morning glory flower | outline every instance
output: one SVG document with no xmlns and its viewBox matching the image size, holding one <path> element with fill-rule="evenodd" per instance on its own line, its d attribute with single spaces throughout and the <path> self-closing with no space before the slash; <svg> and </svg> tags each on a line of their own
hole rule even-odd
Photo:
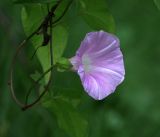
<svg viewBox="0 0 160 137">
<path fill-rule="evenodd" d="M 80 77 L 83 86 L 86 92 L 93 98 L 97 100 L 101 100 L 103 99 L 115 91 L 116 88 L 124 79 L 125 72 L 124 67 L 123 56 L 120 47 L 119 39 L 114 35 L 103 31 L 100 31 L 96 32 L 91 32 L 86 35 L 84 39 L 81 43 L 80 47 L 77 51 L 75 56 L 70 59 L 71 64 L 73 65 L 73 69 L 77 72 Z"/>
</svg>

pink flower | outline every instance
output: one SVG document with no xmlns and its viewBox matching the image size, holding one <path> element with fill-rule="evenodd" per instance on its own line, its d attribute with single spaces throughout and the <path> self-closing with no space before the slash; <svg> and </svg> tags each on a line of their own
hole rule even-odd
<svg viewBox="0 0 160 137">
<path fill-rule="evenodd" d="M 83 86 L 86 92 L 92 97 L 97 100 L 101 100 L 103 99 L 115 91 L 116 88 L 124 79 L 125 72 L 124 67 L 123 57 L 122 53 L 120 49 L 119 39 L 115 36 L 109 33 L 103 31 L 100 31 L 96 32 L 91 32 L 86 35 L 84 39 L 81 43 L 80 47 L 76 53 L 76 55 L 70 59 L 71 64 L 73 65 L 73 69 L 77 72 L 80 77 Z"/>
</svg>

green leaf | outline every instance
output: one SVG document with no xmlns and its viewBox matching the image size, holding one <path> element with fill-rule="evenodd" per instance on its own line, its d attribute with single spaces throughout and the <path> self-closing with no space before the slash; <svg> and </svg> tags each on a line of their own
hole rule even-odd
<svg viewBox="0 0 160 137">
<path fill-rule="evenodd" d="M 50 92 L 49 98 L 52 97 L 55 99 L 55 98 L 62 99 L 65 101 L 67 101 L 71 103 L 74 107 L 77 107 L 80 103 L 81 98 L 82 94 L 81 92 L 83 92 L 79 89 L 71 88 L 67 88 L 55 86 L 54 85 L 53 90 L 55 92 Z"/>
<path fill-rule="evenodd" d="M 155 4 L 160 11 L 160 0 L 154 0 Z"/>
<path fill-rule="evenodd" d="M 22 15 L 22 22 L 24 30 L 27 36 L 29 35 L 39 27 L 41 23 L 44 19 L 46 14 L 47 14 L 46 10 L 47 10 L 45 6 L 41 5 L 27 5 L 23 7 L 22 10 L 21 17 Z M 38 34 L 37 36 L 39 36 Z"/>
<path fill-rule="evenodd" d="M 68 37 L 68 33 L 65 27 L 61 25 L 56 26 L 53 30 L 53 39 L 52 37 L 53 41 L 53 51 L 54 63 L 56 63 L 61 57 L 64 51 L 67 44 Z"/>
<path fill-rule="evenodd" d="M 13 0 L 13 3 L 18 4 L 35 4 L 39 3 L 43 4 L 44 3 L 48 3 L 57 2 L 59 0 Z"/>
<path fill-rule="evenodd" d="M 30 75 L 30 77 L 35 81 L 37 81 L 41 75 L 38 71 L 34 71 L 36 72 Z"/>
<path fill-rule="evenodd" d="M 37 28 L 42 22 L 47 14 L 47 10 L 45 6 L 39 5 L 31 5 L 29 6 L 25 6 L 22 10 L 22 20 L 24 28 L 25 31 L 28 36 L 35 30 L 37 29 Z M 53 28 L 52 40 L 53 42 L 53 57 L 54 63 L 56 63 L 62 55 L 66 46 L 68 37 L 68 33 L 64 26 L 60 25 L 57 25 L 57 26 Z M 44 72 L 50 68 L 51 66 L 50 59 L 51 55 L 50 50 L 50 46 L 49 44 L 46 46 L 40 47 L 36 53 L 37 56 L 42 66 Z M 35 49 L 38 47 L 42 45 L 43 41 L 43 36 L 44 35 L 40 34 L 32 37 L 31 42 Z M 49 74 L 45 76 L 46 82 L 48 81 L 50 73 L 47 73 Z"/>
<path fill-rule="evenodd" d="M 87 137 L 88 135 L 88 125 L 87 121 L 83 119 L 81 115 L 77 111 L 69 102 L 65 101 L 62 99 L 56 99 L 47 102 L 43 105 L 47 108 L 57 117 L 57 121 L 60 128 L 64 130 L 70 137 Z"/>
<path fill-rule="evenodd" d="M 101 30 L 101 29 L 106 31 L 109 32 L 114 32 L 115 30 L 115 25 L 114 20 L 108 9 L 107 5 L 106 0 L 80 0 L 80 6 L 81 4 L 80 13 L 84 19 L 88 24 L 91 27 L 96 30 Z"/>
</svg>

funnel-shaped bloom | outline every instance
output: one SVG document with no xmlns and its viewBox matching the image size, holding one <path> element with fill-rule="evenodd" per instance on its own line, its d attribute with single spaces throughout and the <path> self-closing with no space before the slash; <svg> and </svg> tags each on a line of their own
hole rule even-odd
<svg viewBox="0 0 160 137">
<path fill-rule="evenodd" d="M 96 32 L 89 32 L 81 43 L 80 47 L 76 53 L 76 55 L 70 59 L 71 62 L 73 66 L 73 68 L 79 75 L 82 82 L 82 84 L 86 92 L 92 97 L 97 100 L 99 100 L 103 99 L 113 92 L 114 92 L 116 88 L 124 79 L 125 72 L 122 52 L 120 50 L 120 46 L 119 41 L 117 37 L 109 33 L 102 31 L 100 31 Z"/>
</svg>

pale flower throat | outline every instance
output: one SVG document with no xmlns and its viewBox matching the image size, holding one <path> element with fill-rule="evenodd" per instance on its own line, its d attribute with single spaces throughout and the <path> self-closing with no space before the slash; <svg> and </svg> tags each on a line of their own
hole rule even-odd
<svg viewBox="0 0 160 137">
<path fill-rule="evenodd" d="M 84 68 L 85 73 L 86 72 L 90 72 L 91 70 L 91 60 L 88 55 L 85 55 L 85 53 L 82 57 L 82 64 Z"/>
</svg>

